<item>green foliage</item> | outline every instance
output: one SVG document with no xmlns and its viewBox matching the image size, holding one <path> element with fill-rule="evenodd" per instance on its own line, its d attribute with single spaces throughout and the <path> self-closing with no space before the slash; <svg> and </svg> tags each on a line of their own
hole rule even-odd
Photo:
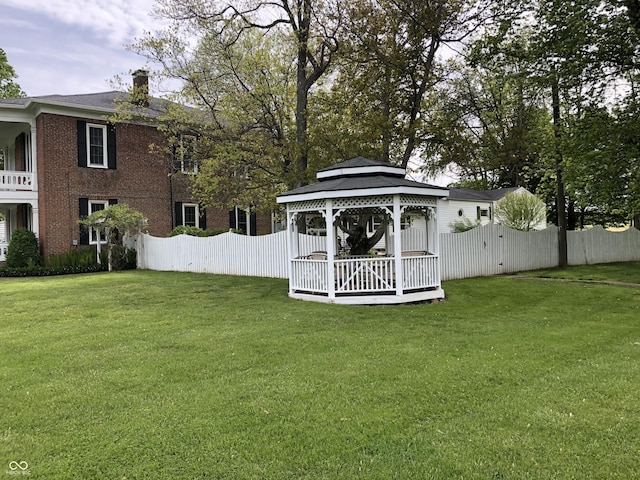
<svg viewBox="0 0 640 480">
<path fill-rule="evenodd" d="M 66 266 L 52 267 L 36 266 L 17 268 L 0 268 L 0 277 L 39 277 L 54 276 L 74 274 L 94 273 L 106 270 L 106 262 L 102 265 L 95 263 L 93 265 L 79 266 Z"/>
<path fill-rule="evenodd" d="M 6 258 L 6 264 L 8 268 L 22 268 L 38 266 L 41 262 L 41 257 L 37 238 L 32 231 L 25 229 L 18 229 L 13 232 L 8 246 Z"/>
<path fill-rule="evenodd" d="M 453 233 L 462 233 L 472 229 L 478 226 L 479 222 L 475 222 L 466 217 L 461 218 L 463 219 L 456 220 L 450 223 L 449 227 Z"/>
<path fill-rule="evenodd" d="M 541 195 L 548 204 L 554 203 L 557 189 L 563 186 L 569 207 L 569 227 L 577 222 L 572 212 L 584 217 L 595 211 L 605 224 L 617 223 L 639 212 L 631 199 L 640 198 L 634 187 L 638 161 L 636 134 L 638 127 L 627 128 L 627 120 L 638 115 L 627 116 L 622 113 L 634 104 L 637 93 L 638 58 L 640 42 L 630 22 L 637 19 L 633 8 L 621 8 L 622 3 L 609 0 L 586 0 L 579 2 L 551 0 L 526 0 L 518 3 L 522 13 L 518 21 L 499 21 L 488 26 L 465 53 L 466 64 L 439 95 L 433 123 L 434 141 L 426 151 L 429 166 L 438 171 L 453 165 L 456 172 L 465 180 L 486 180 L 491 187 L 522 186 Z M 557 91 L 557 103 L 551 97 L 552 90 Z M 551 122 L 553 103 L 558 106 Z M 637 5 L 636 0 L 623 3 Z M 619 89 L 621 84 L 630 88 Z"/>
<path fill-rule="evenodd" d="M 9 63 L 5 51 L 0 47 L 0 98 L 18 98 L 27 96 L 25 93 L 14 80 L 17 76 L 13 67 Z"/>
<path fill-rule="evenodd" d="M 42 266 L 31 264 L 26 266 L 18 267 L 9 267 L 0 269 L 0 277 L 26 277 L 51 276 L 72 274 L 89 273 L 107 270 L 107 252 L 101 252 L 102 264 L 99 264 L 96 260 L 96 251 L 94 247 L 83 248 L 73 249 L 63 253 L 48 255 L 44 260 Z"/>
<path fill-rule="evenodd" d="M 432 175 L 451 168 L 461 179 L 459 183 L 467 188 L 488 189 L 516 186 L 524 186 L 535 192 L 543 173 L 541 166 L 549 144 L 553 142 L 553 134 L 543 99 L 531 94 L 516 65 L 510 64 L 505 68 L 456 65 L 458 77 L 450 80 L 436 95 L 430 126 L 434 141 L 430 143 L 424 153 L 428 160 L 425 169 Z"/>
<path fill-rule="evenodd" d="M 545 222 L 546 218 L 546 207 L 543 201 L 534 195 L 527 193 L 510 192 L 497 202 L 495 207 L 494 214 L 496 221 L 502 225 L 517 230 L 524 231 L 528 231 Z"/>
<path fill-rule="evenodd" d="M 201 229 L 197 227 L 189 226 L 178 226 L 171 231 L 168 236 L 171 237 L 184 234 L 194 236 L 201 237 L 205 237 L 214 236 L 231 231 L 228 229 L 223 228 L 209 229 Z M 237 230 L 233 230 L 230 230 L 237 233 L 241 233 Z"/>
<path fill-rule="evenodd" d="M 147 220 L 142 213 L 132 208 L 125 204 L 118 204 L 114 205 L 110 205 L 104 209 L 93 212 L 92 214 L 78 221 L 81 225 L 99 230 L 111 242 L 115 241 L 119 235 L 134 235 L 146 229 L 148 224 Z"/>
<path fill-rule="evenodd" d="M 75 248 L 59 254 L 51 254 L 46 257 L 43 265 L 48 268 L 85 267 L 93 266 L 97 263 L 96 258 L 96 251 L 95 247 L 85 247 L 81 248 Z"/>
</svg>

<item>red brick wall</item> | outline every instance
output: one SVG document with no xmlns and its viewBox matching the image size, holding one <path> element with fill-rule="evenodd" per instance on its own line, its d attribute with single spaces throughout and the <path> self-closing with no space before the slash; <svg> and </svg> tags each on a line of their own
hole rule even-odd
<svg viewBox="0 0 640 480">
<path fill-rule="evenodd" d="M 156 235 L 166 235 L 171 228 L 171 212 L 168 174 L 170 166 L 162 155 L 150 153 L 150 143 L 162 144 L 162 135 L 153 128 L 119 123 L 116 127 L 116 154 L 117 168 L 113 170 L 78 167 L 77 118 L 42 113 L 37 119 L 38 142 L 37 147 L 38 163 L 40 239 L 44 255 L 66 251 L 71 248 L 73 240 L 79 240 L 79 199 L 101 200 L 116 199 L 119 204 L 126 204 L 140 211 L 149 219 L 149 233 Z M 92 123 L 106 123 L 92 120 L 86 120 Z"/>
<path fill-rule="evenodd" d="M 78 118 L 44 113 L 37 117 L 37 139 L 40 243 L 43 255 L 63 252 L 70 249 L 74 240 L 79 241 L 79 199 L 100 200 L 117 199 L 118 204 L 126 204 L 142 213 L 148 218 L 150 235 L 165 236 L 173 229 L 174 206 L 176 201 L 196 203 L 189 194 L 188 176 L 179 174 L 170 177 L 170 162 L 166 155 L 150 151 L 150 144 L 163 145 L 163 135 L 152 127 L 127 124 L 116 124 L 116 158 L 117 166 L 116 170 L 78 167 L 77 124 Z M 229 228 L 229 216 L 227 210 L 207 209 L 207 228 Z M 258 216 L 258 234 L 264 234 L 272 232 L 269 216 Z M 88 119 L 80 119 L 91 123 L 102 124 L 107 123 Z"/>
</svg>

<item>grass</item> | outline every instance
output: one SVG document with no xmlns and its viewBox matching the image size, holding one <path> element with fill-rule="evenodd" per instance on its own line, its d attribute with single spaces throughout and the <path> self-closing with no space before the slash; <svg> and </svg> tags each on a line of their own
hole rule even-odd
<svg viewBox="0 0 640 480">
<path fill-rule="evenodd" d="M 529 272 L 525 275 L 531 276 L 547 278 L 563 279 L 581 281 L 591 281 L 614 282 L 640 284 L 640 262 L 626 262 L 622 263 L 617 263 L 590 265 L 574 266 L 567 269 L 546 269 Z"/>
<path fill-rule="evenodd" d="M 179 273 L 135 271 L 49 278 L 0 280 L 0 476 L 11 472 L 9 462 L 27 461 L 30 478 L 45 479 L 324 479 L 624 479 L 637 478 L 640 445 L 640 287 L 494 277 L 445 282 L 447 301 L 440 304 L 368 307 L 323 305 L 287 299 L 287 281 Z M 638 264 L 626 264 L 606 278 L 637 278 Z"/>
</svg>

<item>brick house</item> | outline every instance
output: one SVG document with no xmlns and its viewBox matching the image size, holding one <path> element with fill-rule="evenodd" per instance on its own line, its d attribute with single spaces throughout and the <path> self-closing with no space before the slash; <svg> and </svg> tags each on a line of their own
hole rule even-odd
<svg viewBox="0 0 640 480">
<path fill-rule="evenodd" d="M 188 177 L 194 173 L 188 163 L 151 150 L 150 144 L 163 145 L 163 135 L 151 124 L 122 123 L 110 124 L 107 118 L 115 112 L 116 102 L 127 94 L 112 91 L 102 93 L 75 95 L 55 95 L 16 99 L 0 99 L 0 212 L 5 217 L 0 223 L 0 261 L 4 259 L 11 232 L 18 228 L 29 228 L 39 237 L 42 254 L 60 253 L 79 246 L 95 244 L 97 240 L 91 232 L 83 231 L 77 223 L 79 218 L 110 204 L 125 203 L 148 217 L 150 234 L 165 237 L 176 225 L 194 225 L 203 228 L 238 228 L 251 235 L 271 233 L 271 218 L 251 215 L 238 208 L 230 211 L 215 209 L 202 210 L 188 192 Z M 164 101 L 149 97 L 144 104 L 145 113 L 152 118 L 160 115 Z M 136 72 L 134 86 L 147 85 L 146 72 Z M 170 175 L 177 168 L 178 174 Z"/>
</svg>

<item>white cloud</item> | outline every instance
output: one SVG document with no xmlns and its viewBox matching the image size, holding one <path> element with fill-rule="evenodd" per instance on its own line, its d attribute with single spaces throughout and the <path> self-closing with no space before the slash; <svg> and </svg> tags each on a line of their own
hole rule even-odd
<svg viewBox="0 0 640 480">
<path fill-rule="evenodd" d="M 108 41 L 111 45 L 120 47 L 133 42 L 135 38 L 141 36 L 145 30 L 154 30 L 153 25 L 156 21 L 149 15 L 154 5 L 154 0 L 49 0 L 45 2 L 41 0 L 0 0 L 0 4 L 52 18 L 64 24 L 83 28 L 91 31 L 100 37 Z"/>
</svg>

